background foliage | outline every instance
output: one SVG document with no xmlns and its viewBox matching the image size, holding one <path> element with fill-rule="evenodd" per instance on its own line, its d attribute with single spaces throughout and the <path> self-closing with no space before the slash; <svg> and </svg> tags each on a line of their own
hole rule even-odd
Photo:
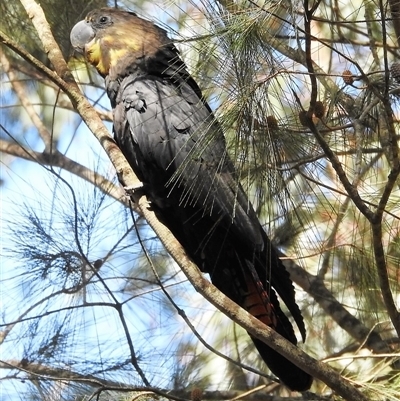
<svg viewBox="0 0 400 401">
<path fill-rule="evenodd" d="M 268 234 L 274 239 L 297 287 L 297 298 L 306 320 L 308 339 L 302 348 L 310 355 L 331 365 L 372 400 L 397 400 L 400 391 L 399 354 L 400 249 L 399 124 L 400 65 L 397 61 L 400 31 L 399 6 L 395 2 L 373 1 L 266 2 L 260 1 L 121 1 L 107 4 L 132 10 L 166 28 L 174 40 L 225 130 L 231 156 L 241 174 L 243 184 Z M 240 394 L 247 399 L 292 399 L 300 396 L 275 383 L 258 357 L 246 333 L 197 294 L 143 218 L 126 200 L 105 152 L 86 127 L 64 90 L 45 70 L 54 68 L 41 42 L 41 29 L 35 28 L 26 10 L 31 1 L 1 2 L 1 70 L 2 234 L 0 356 L 2 396 L 11 400 L 132 400 L 139 396 L 153 399 L 155 390 L 164 397 L 200 398 L 229 399 Z M 41 1 L 41 5 L 55 37 L 80 87 L 110 130 L 112 117 L 101 78 L 71 51 L 69 29 L 91 9 L 107 5 L 105 0 Z M 332 399 L 338 395 L 318 380 L 304 399 Z M 20 56 L 29 53 L 38 63 Z"/>
</svg>

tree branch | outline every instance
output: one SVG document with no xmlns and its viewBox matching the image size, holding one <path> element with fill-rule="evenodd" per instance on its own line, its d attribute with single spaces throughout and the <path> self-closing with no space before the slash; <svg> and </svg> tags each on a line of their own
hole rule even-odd
<svg viewBox="0 0 400 401">
<path fill-rule="evenodd" d="M 241 308 L 219 291 L 203 277 L 198 269 L 187 256 L 179 243 L 172 235 L 167 228 L 158 221 L 155 215 L 148 207 L 147 199 L 136 192 L 133 197 L 135 202 L 150 225 L 159 237 L 167 250 L 182 269 L 194 287 L 211 303 L 233 320 L 239 324 L 255 337 L 261 340 L 312 375 L 328 384 L 331 388 L 348 400 L 367 401 L 367 398 L 352 385 L 331 368 L 320 362 L 313 359 Z M 124 183 L 135 187 L 139 182 L 128 164 L 113 140 L 109 135 L 101 120 L 95 111 L 80 92 L 68 69 L 59 49 L 47 27 L 42 10 L 34 1 L 20 0 L 30 15 L 53 65 L 59 77 L 69 80 L 62 82 L 62 88 L 68 95 L 89 128 L 99 140 L 120 174 Z"/>
<path fill-rule="evenodd" d="M 286 358 L 303 369 L 312 376 L 321 380 L 347 400 L 367 401 L 368 399 L 346 380 L 339 375 L 335 370 L 324 364 L 312 358 L 296 347 L 270 328 L 241 308 L 222 293 L 206 279 L 203 276 L 195 264 L 191 261 L 178 241 L 174 238 L 172 234 L 157 218 L 153 211 L 149 210 L 147 199 L 143 196 L 138 195 L 141 197 L 134 199 L 146 220 L 159 237 L 166 249 L 179 265 L 190 282 L 199 293 L 218 309 L 246 330 L 253 336 L 262 341 L 281 354 Z"/>
<path fill-rule="evenodd" d="M 332 294 L 326 287 L 321 277 L 313 275 L 304 270 L 291 259 L 287 258 L 282 260 L 283 263 L 290 274 L 291 279 L 305 291 L 313 297 L 327 314 L 333 318 L 339 326 L 349 334 L 354 339 L 361 344 L 365 343 L 367 347 L 377 354 L 382 353 L 390 353 L 390 347 L 382 339 L 378 332 L 370 329 L 364 325 L 354 316 L 347 311 L 343 306 Z M 287 256 L 280 253 L 280 257 Z"/>
<path fill-rule="evenodd" d="M 0 48 L 0 62 L 3 66 L 4 70 L 8 77 L 13 89 L 17 95 L 22 105 L 26 111 L 30 118 L 33 124 L 37 129 L 45 145 L 45 148 L 48 153 L 51 153 L 52 147 L 52 137 L 50 133 L 44 125 L 41 119 L 35 110 L 33 106 L 26 95 L 26 89 L 17 78 L 15 73 L 10 67 L 10 63 L 7 57 L 4 52 Z"/>
<path fill-rule="evenodd" d="M 120 186 L 115 184 L 100 174 L 78 163 L 57 151 L 50 154 L 43 152 L 43 153 L 24 148 L 23 146 L 17 143 L 12 143 L 6 140 L 0 139 L 0 151 L 7 154 L 46 166 L 59 167 L 73 174 L 98 187 L 100 190 L 128 207 L 129 207 L 125 193 Z"/>
</svg>

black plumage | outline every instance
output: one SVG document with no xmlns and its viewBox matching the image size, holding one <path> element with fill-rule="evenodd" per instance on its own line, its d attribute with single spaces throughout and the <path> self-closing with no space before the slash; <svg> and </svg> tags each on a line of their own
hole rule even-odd
<svg viewBox="0 0 400 401">
<path fill-rule="evenodd" d="M 272 244 L 263 230 L 253 209 L 241 186 L 233 165 L 227 153 L 224 135 L 209 106 L 205 101 L 197 84 L 189 74 L 174 45 L 162 29 L 132 13 L 107 8 L 90 12 L 85 20 L 77 24 L 71 33 L 73 47 L 80 49 L 105 79 L 107 92 L 114 111 L 114 132 L 117 143 L 140 180 L 159 219 L 167 226 L 201 270 L 209 274 L 214 285 L 229 297 L 293 343 L 297 343 L 291 322 L 281 310 L 275 290 L 287 306 L 304 338 L 305 330 L 303 319 L 295 299 L 294 287 Z M 291 389 L 302 391 L 310 387 L 313 378 L 259 340 L 253 339 L 260 354 L 272 371 Z"/>
</svg>

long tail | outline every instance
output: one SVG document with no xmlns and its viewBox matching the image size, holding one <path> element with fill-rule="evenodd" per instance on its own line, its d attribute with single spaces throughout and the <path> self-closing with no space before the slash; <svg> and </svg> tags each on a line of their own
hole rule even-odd
<svg viewBox="0 0 400 401">
<path fill-rule="evenodd" d="M 240 263 L 241 270 L 229 268 L 217 271 L 212 276 L 212 280 L 213 284 L 228 296 L 254 316 L 277 332 L 295 345 L 298 343 L 291 323 L 281 309 L 276 295 L 273 289 L 269 288 L 267 293 L 265 286 L 261 281 L 253 265 L 248 262 Z M 275 375 L 288 387 L 293 390 L 300 391 L 305 391 L 309 389 L 313 380 L 311 376 L 261 341 L 255 338 L 250 335 L 261 357 Z M 239 266 L 236 262 L 234 266 Z"/>
<path fill-rule="evenodd" d="M 159 217 L 171 230 L 202 271 L 209 273 L 213 284 L 228 297 L 273 329 L 292 343 L 296 345 L 297 341 L 292 325 L 281 309 L 274 288 L 291 313 L 304 339 L 305 335 L 305 328 L 301 312 L 295 301 L 295 296 L 293 284 L 287 272 L 279 259 L 266 234 L 264 234 L 264 249 L 259 252 L 255 252 L 237 241 L 229 232 L 204 215 L 193 223 L 193 217 L 197 213 L 188 207 L 165 209 Z M 312 381 L 312 377 L 262 342 L 252 337 L 254 343 L 262 358 L 274 374 L 281 379 L 284 384 L 293 390 L 304 391 L 310 388 Z"/>
</svg>

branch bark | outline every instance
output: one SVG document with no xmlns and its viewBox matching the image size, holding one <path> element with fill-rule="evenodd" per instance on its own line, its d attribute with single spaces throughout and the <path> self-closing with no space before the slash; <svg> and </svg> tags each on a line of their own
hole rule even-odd
<svg viewBox="0 0 400 401">
<path fill-rule="evenodd" d="M 345 399 L 349 401 L 367 401 L 368 399 L 351 384 L 333 369 L 326 365 L 314 359 L 289 342 L 277 333 L 241 308 L 222 293 L 206 279 L 203 276 L 197 267 L 186 254 L 184 250 L 168 229 L 160 222 L 152 211 L 148 207 L 147 199 L 143 196 L 137 195 L 141 197 L 134 199 L 146 220 L 159 237 L 166 249 L 179 265 L 190 282 L 198 292 L 219 310 L 241 326 L 253 336 L 262 341 L 313 376 L 321 380 Z"/>
<path fill-rule="evenodd" d="M 28 98 L 25 94 L 26 90 L 22 84 L 18 79 L 14 71 L 10 68 L 10 63 L 7 57 L 0 48 L 0 62 L 3 66 L 4 70 L 8 77 L 10 82 L 22 105 L 26 111 L 35 127 L 38 129 L 39 134 L 45 145 L 46 150 L 51 153 L 52 145 L 52 137 L 50 133 L 43 123 L 41 119 L 35 110 Z"/>
<path fill-rule="evenodd" d="M 120 186 L 115 184 L 102 175 L 78 163 L 59 152 L 48 153 L 44 152 L 43 153 L 24 148 L 19 144 L 0 139 L 0 151 L 7 154 L 46 166 L 57 167 L 61 168 L 75 175 L 96 186 L 104 193 L 112 197 L 126 206 L 129 206 L 124 192 Z"/>
<path fill-rule="evenodd" d="M 167 228 L 158 221 L 155 215 L 148 207 L 147 198 L 136 193 L 134 200 L 149 224 L 157 234 L 167 250 L 180 266 L 194 287 L 210 302 L 234 321 L 244 328 L 255 337 L 261 340 L 312 375 L 322 381 L 347 400 L 367 401 L 367 398 L 345 379 L 330 367 L 312 358 L 290 343 L 271 329 L 249 314 L 216 289 L 211 283 L 204 279 L 201 273 L 188 257 L 177 240 L 172 235 Z M 127 162 L 104 126 L 98 115 L 82 94 L 69 71 L 60 51 L 52 36 L 40 6 L 33 0 L 21 0 L 36 28 L 51 62 L 55 68 L 57 75 L 50 71 L 52 77 L 67 94 L 89 128 L 94 134 L 104 148 L 123 180 L 127 185 L 136 187 L 139 182 Z"/>
<path fill-rule="evenodd" d="M 321 277 L 310 274 L 299 266 L 291 259 L 286 259 L 282 261 L 290 274 L 291 279 L 305 291 L 313 297 L 327 314 L 333 318 L 339 326 L 343 328 L 351 337 L 361 344 L 364 344 L 375 353 L 379 354 L 384 353 L 390 353 L 391 350 L 387 343 L 383 340 L 377 331 L 370 329 L 363 324 L 354 316 L 348 312 L 326 287 Z M 280 256 L 286 256 L 281 253 Z"/>
</svg>

